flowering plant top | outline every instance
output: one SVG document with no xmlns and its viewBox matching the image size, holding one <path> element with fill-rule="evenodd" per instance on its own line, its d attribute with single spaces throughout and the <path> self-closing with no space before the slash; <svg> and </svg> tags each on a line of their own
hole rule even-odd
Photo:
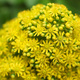
<svg viewBox="0 0 80 80">
<path fill-rule="evenodd" d="M 63 5 L 51 3 L 48 3 L 46 6 L 44 5 L 39 4 L 35 6 L 34 6 L 29 10 L 25 10 L 21 12 L 19 12 L 17 18 L 13 19 L 12 20 L 7 22 L 3 25 L 3 29 L 1 29 L 0 34 L 0 80 L 79 80 L 80 78 L 80 19 L 77 15 L 73 15 L 71 11 L 70 11 Z"/>
</svg>

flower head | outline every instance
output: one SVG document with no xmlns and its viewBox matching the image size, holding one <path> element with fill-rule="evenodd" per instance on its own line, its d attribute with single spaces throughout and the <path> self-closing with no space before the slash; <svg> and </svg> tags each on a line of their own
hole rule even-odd
<svg viewBox="0 0 80 80">
<path fill-rule="evenodd" d="M 46 4 L 48 5 L 43 5 L 39 4 L 35 6 L 33 6 L 30 10 L 26 10 L 19 12 L 17 17 L 16 18 L 11 20 L 4 24 L 2 29 L 0 31 L 0 80 L 79 80 L 80 78 L 80 36 L 80 17 L 76 15 L 73 15 L 71 11 L 70 11 L 63 5 L 51 3 Z"/>
</svg>

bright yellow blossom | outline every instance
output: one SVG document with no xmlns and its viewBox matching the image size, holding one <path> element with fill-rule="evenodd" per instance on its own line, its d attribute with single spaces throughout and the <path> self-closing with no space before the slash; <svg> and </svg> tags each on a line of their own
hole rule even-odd
<svg viewBox="0 0 80 80">
<path fill-rule="evenodd" d="M 34 63 L 39 64 L 40 67 L 42 67 L 47 64 L 49 63 L 49 58 L 45 57 L 47 56 L 43 54 L 41 54 L 41 56 L 35 59 L 38 60 Z"/>
<path fill-rule="evenodd" d="M 50 28 L 45 31 L 47 31 L 46 34 L 46 38 L 49 37 L 49 38 L 54 37 L 55 34 L 57 34 L 58 30 L 59 29 L 54 26 L 50 27 Z"/>
<path fill-rule="evenodd" d="M 73 15 L 71 11 L 70 11 L 63 5 L 51 3 L 46 4 L 48 5 L 43 5 L 39 4 L 35 6 L 33 6 L 30 10 L 26 10 L 19 12 L 17 17 L 3 24 L 3 28 L 0 31 L 0 80 L 79 80 L 80 78 L 80 17 L 76 15 Z"/>
<path fill-rule="evenodd" d="M 55 63 L 60 62 L 62 61 L 61 58 L 62 60 L 62 55 L 63 53 L 58 49 L 56 49 L 55 53 L 52 53 L 53 58 L 52 56 L 53 62 L 53 64 L 57 64 Z"/>
<path fill-rule="evenodd" d="M 37 27 L 34 28 L 35 32 L 34 30 L 35 36 L 37 35 L 38 36 L 42 34 L 44 31 L 45 33 L 45 28 L 43 27 L 39 24 L 38 23 Z"/>
<path fill-rule="evenodd" d="M 62 32 L 59 32 L 55 38 L 53 36 L 54 42 L 54 43 L 56 46 L 60 46 L 60 47 L 62 50 L 64 46 L 65 47 L 67 41 L 68 41 L 66 37 L 63 35 L 66 33 Z"/>
<path fill-rule="evenodd" d="M 38 40 L 34 39 L 29 39 L 28 41 L 28 45 L 27 43 L 29 49 L 31 49 L 31 51 L 35 50 L 39 47 L 39 43 Z"/>
<path fill-rule="evenodd" d="M 24 79 L 25 80 L 36 80 L 36 78 L 35 74 L 31 73 L 27 73 L 29 74 L 25 74 L 22 76 Z"/>
<path fill-rule="evenodd" d="M 74 51 L 74 53 L 66 52 L 68 53 L 63 54 L 63 64 L 64 62 L 66 67 L 67 65 L 69 69 L 70 68 L 73 66 L 74 67 L 78 65 L 77 63 L 78 61 L 77 57 L 78 59 L 78 55 L 76 55 Z"/>
<path fill-rule="evenodd" d="M 40 44 L 41 46 L 42 53 L 46 53 L 46 54 L 50 52 L 52 52 L 53 48 L 54 50 L 53 43 L 54 42 L 47 40 L 45 41 L 44 41 Z"/>
<path fill-rule="evenodd" d="M 43 66 L 45 67 L 39 67 L 41 68 L 37 70 L 38 72 L 38 74 L 36 75 L 38 75 L 42 78 L 43 76 L 44 80 L 47 76 L 49 76 L 51 69 L 47 66 Z"/>
<path fill-rule="evenodd" d="M 76 77 L 75 72 L 70 70 L 66 70 L 63 77 L 63 80 L 77 80 Z"/>
</svg>

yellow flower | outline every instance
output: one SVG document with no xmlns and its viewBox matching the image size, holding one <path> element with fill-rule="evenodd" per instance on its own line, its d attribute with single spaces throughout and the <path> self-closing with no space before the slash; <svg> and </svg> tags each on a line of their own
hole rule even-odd
<svg viewBox="0 0 80 80">
<path fill-rule="evenodd" d="M 19 26 L 20 24 L 19 25 L 19 20 L 16 18 L 12 20 L 5 24 L 9 24 L 7 25 L 9 26 L 5 27 L 6 35 L 8 41 L 14 40 L 17 36 L 20 30 Z M 15 27 L 16 25 L 16 29 Z M 13 26 L 13 24 L 14 24 L 14 25 Z"/>
<path fill-rule="evenodd" d="M 37 76 L 38 75 L 39 75 L 41 79 L 43 76 L 44 79 L 51 74 L 50 73 L 51 70 L 49 66 L 42 66 L 44 67 L 39 67 L 41 68 L 37 70 L 38 72 Z"/>
<path fill-rule="evenodd" d="M 49 38 L 54 37 L 55 33 L 56 35 L 58 31 L 58 28 L 54 26 L 50 27 L 50 28 L 45 31 L 47 31 L 46 34 L 46 38 L 49 37 Z"/>
<path fill-rule="evenodd" d="M 34 36 L 38 35 L 36 36 L 38 36 L 42 34 L 44 31 L 45 33 L 45 28 L 43 27 L 39 24 L 36 25 L 38 26 L 33 29 L 36 31 L 32 32 L 36 34 Z"/>
<path fill-rule="evenodd" d="M 70 70 L 66 70 L 63 77 L 63 80 L 78 80 L 76 78 L 75 71 Z"/>
<path fill-rule="evenodd" d="M 41 9 L 45 6 L 41 4 L 37 4 L 37 5 L 32 7 L 31 10 L 32 16 L 31 14 L 32 18 L 37 18 L 40 13 L 40 9 Z"/>
<path fill-rule="evenodd" d="M 18 17 L 20 21 L 21 29 L 22 29 L 29 26 L 29 24 L 31 24 L 32 19 L 32 15 L 30 11 L 29 10 L 25 11 L 27 10 L 20 12 L 18 13 Z M 22 26 L 23 25 L 25 26 Z"/>
<path fill-rule="evenodd" d="M 78 50 L 79 48 L 77 44 L 77 40 L 75 39 L 70 39 L 68 44 L 66 45 L 65 50 L 66 52 L 70 52 L 71 53 Z"/>
<path fill-rule="evenodd" d="M 80 41 L 80 17 L 76 18 L 76 20 L 72 23 L 73 27 L 73 36 L 72 34 L 73 38 L 75 38 Z M 76 15 L 76 17 L 77 17 L 77 16 Z"/>
<path fill-rule="evenodd" d="M 43 12 L 44 13 L 40 15 L 39 18 L 40 20 L 47 21 L 48 19 L 51 15 L 49 11 L 49 7 L 48 9 L 46 5 L 46 8 L 45 6 L 46 10 L 42 10 Z"/>
<path fill-rule="evenodd" d="M 57 5 L 53 3 L 51 9 L 50 7 L 50 12 L 54 13 L 52 14 L 57 14 L 58 10 L 59 7 L 55 6 Z"/>
<path fill-rule="evenodd" d="M 15 73 L 16 74 L 19 76 L 17 77 L 21 76 L 23 71 L 24 71 L 23 66 L 24 68 L 24 65 L 20 63 L 13 63 L 11 64 L 12 68 L 12 69 Z"/>
<path fill-rule="evenodd" d="M 8 61 L 5 56 L 2 60 L 0 57 L 0 76 L 4 77 L 7 76 L 8 76 L 8 72 L 10 71 L 10 64 L 9 66 Z"/>
<path fill-rule="evenodd" d="M 35 57 L 35 60 L 40 57 L 40 56 L 42 53 L 40 46 L 39 48 L 38 48 L 35 50 L 31 52 L 31 57 Z"/>
<path fill-rule="evenodd" d="M 62 32 L 59 32 L 56 37 L 53 37 L 54 41 L 54 43 L 55 45 L 60 47 L 62 50 L 64 46 L 65 48 L 67 40 L 65 36 L 63 35 L 66 33 Z"/>
<path fill-rule="evenodd" d="M 17 52 L 17 50 L 19 54 L 20 53 L 22 42 L 21 43 L 20 39 L 16 39 L 15 42 L 10 43 L 13 45 L 13 49 L 12 50 L 13 52 Z"/>
<path fill-rule="evenodd" d="M 25 42 L 26 43 L 28 43 L 27 34 L 26 36 L 25 32 L 21 32 L 22 34 L 16 37 L 18 38 L 14 40 L 16 41 L 14 41 L 10 43 L 14 46 L 12 48 L 13 52 L 19 51 L 17 52 L 20 53 L 20 50 L 26 51 L 27 49 L 26 48 L 28 47 L 27 44 L 25 46 Z M 24 33 L 24 34 L 23 35 L 23 33 Z"/>
<path fill-rule="evenodd" d="M 39 77 L 41 76 L 36 76 L 36 80 L 43 80 Z"/>
<path fill-rule="evenodd" d="M 8 50 L 7 46 L 8 48 L 5 36 L 1 36 L 3 37 L 0 37 L 0 57 L 2 54 L 6 54 L 6 53 Z"/>
<path fill-rule="evenodd" d="M 47 40 L 46 41 L 42 41 L 41 45 L 40 43 L 41 47 L 42 53 L 46 53 L 46 54 L 50 52 L 52 52 L 53 48 L 54 50 L 53 43 L 54 42 Z"/>
<path fill-rule="evenodd" d="M 29 39 L 28 43 L 27 46 L 28 44 L 28 49 L 31 49 L 31 51 L 35 50 L 39 47 L 39 43 L 38 40 L 34 39 Z"/>
<path fill-rule="evenodd" d="M 0 76 L 0 80 L 7 80 L 7 78 Z"/>
<path fill-rule="evenodd" d="M 51 72 L 52 74 L 51 75 L 56 77 L 60 79 L 61 79 L 61 75 L 62 76 L 60 71 L 59 68 L 60 67 L 58 67 L 52 63 L 50 63 Z"/>
<path fill-rule="evenodd" d="M 22 62 L 24 61 L 20 59 L 22 58 L 16 57 L 12 58 L 14 57 L 8 57 L 6 58 L 5 56 L 4 60 L 3 58 L 0 64 L 1 72 L 0 70 L 0 75 L 4 77 L 7 76 L 11 75 L 10 76 L 13 74 L 17 75 L 15 74 L 17 74 L 18 77 L 22 76 L 23 72 L 27 72 L 28 74 L 29 70 L 28 72 L 29 68 L 26 67 L 24 62 Z M 27 69 L 25 71 L 25 66 Z M 12 77 L 14 77 L 13 75 Z"/>
<path fill-rule="evenodd" d="M 80 74 L 76 74 L 76 80 L 79 80 L 80 78 Z"/>
<path fill-rule="evenodd" d="M 27 73 L 29 74 L 25 74 L 22 76 L 24 79 L 25 80 L 36 80 L 36 77 L 34 73 Z"/>
<path fill-rule="evenodd" d="M 78 74 L 80 74 L 80 66 L 78 66 L 77 69 Z"/>
<path fill-rule="evenodd" d="M 8 76 L 8 72 L 11 71 L 9 69 L 9 65 L 6 63 L 2 63 L 4 64 L 0 65 L 0 70 L 1 68 L 0 75 L 4 77 L 7 76 Z"/>
<path fill-rule="evenodd" d="M 56 49 L 55 53 L 52 53 L 53 64 L 56 64 L 58 61 L 58 63 L 62 61 L 61 58 L 62 60 L 62 53 L 63 55 L 62 51 L 61 51 L 58 49 Z"/>
<path fill-rule="evenodd" d="M 30 58 L 26 56 L 21 56 L 22 59 L 25 65 L 23 66 L 27 67 L 30 61 Z"/>
<path fill-rule="evenodd" d="M 42 54 L 37 58 L 35 59 L 38 60 L 34 63 L 39 64 L 40 67 L 42 67 L 47 64 L 49 64 L 49 58 L 46 57 L 46 55 Z"/>
<path fill-rule="evenodd" d="M 62 58 L 63 62 L 64 64 L 65 62 L 65 66 L 69 67 L 67 68 L 72 68 L 72 65 L 74 67 L 78 65 L 77 63 L 78 61 L 77 57 L 78 59 L 78 55 L 76 55 L 75 51 L 74 53 L 66 52 L 67 53 L 63 54 L 63 60 Z"/>
</svg>

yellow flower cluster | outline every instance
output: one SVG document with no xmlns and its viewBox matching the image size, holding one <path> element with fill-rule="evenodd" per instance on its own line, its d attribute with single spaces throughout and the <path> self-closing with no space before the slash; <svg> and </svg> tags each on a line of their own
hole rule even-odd
<svg viewBox="0 0 80 80">
<path fill-rule="evenodd" d="M 73 15 L 71 11 L 70 11 L 63 5 L 51 3 L 48 3 L 46 6 L 44 5 L 39 4 L 35 6 L 34 6 L 29 10 L 25 10 L 21 12 L 19 12 L 17 18 L 13 19 L 10 21 L 5 23 L 0 31 L 0 80 L 79 80 L 80 78 L 80 19 L 77 15 Z"/>
</svg>

